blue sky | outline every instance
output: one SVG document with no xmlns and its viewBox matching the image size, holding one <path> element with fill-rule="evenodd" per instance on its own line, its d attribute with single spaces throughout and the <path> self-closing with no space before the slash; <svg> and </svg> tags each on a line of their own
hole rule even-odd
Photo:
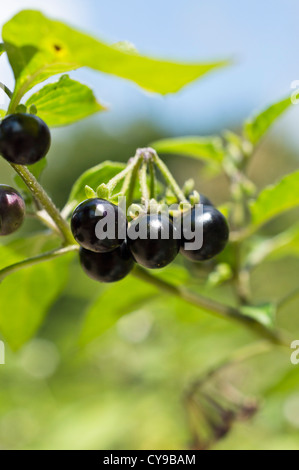
<svg viewBox="0 0 299 470">
<path fill-rule="evenodd" d="M 177 95 L 164 98 L 143 94 L 134 84 L 86 70 L 72 74 L 94 88 L 98 98 L 111 106 L 109 114 L 100 117 L 101 124 L 109 131 L 117 124 L 125 125 L 138 116 L 152 119 L 169 133 L 209 133 L 216 127 L 235 126 L 253 112 L 289 94 L 291 82 L 299 79 L 299 69 L 297 55 L 299 2 L 295 0 L 284 0 L 239 2 L 235 0 L 184 0 L 154 0 L 150 2 L 111 0 L 53 0 L 49 2 L 38 0 L 11 0 L 1 6 L 1 24 L 22 8 L 32 8 L 39 9 L 50 15 L 64 20 L 103 39 L 113 42 L 126 39 L 134 43 L 140 52 L 165 58 L 188 60 L 210 60 L 222 58 L 234 58 L 234 66 L 214 73 L 190 86 Z M 282 132 L 299 147 L 299 134 L 297 130 L 299 106 L 293 109 L 274 129 L 273 133 Z M 1 65 L 1 72 L 9 83 L 11 78 L 5 66 Z"/>
</svg>

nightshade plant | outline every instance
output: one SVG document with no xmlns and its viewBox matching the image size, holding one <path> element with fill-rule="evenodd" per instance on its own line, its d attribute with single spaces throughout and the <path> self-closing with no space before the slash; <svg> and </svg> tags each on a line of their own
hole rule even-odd
<svg viewBox="0 0 299 470">
<path fill-rule="evenodd" d="M 175 93 L 212 70 L 228 65 L 227 61 L 206 63 L 174 63 L 141 56 L 128 42 L 108 45 L 59 22 L 50 20 L 37 11 L 22 11 L 3 27 L 0 54 L 7 55 L 15 76 L 15 87 L 11 92 L 4 83 L 0 85 L 10 100 L 8 110 L 0 110 L 0 151 L 18 175 L 17 182 L 30 212 L 46 226 L 46 231 L 24 239 L 18 239 L 1 247 L 0 332 L 12 349 L 17 350 L 32 337 L 40 326 L 47 311 L 61 293 L 72 261 L 80 249 L 71 232 L 71 219 L 73 215 L 73 232 L 78 242 L 84 235 L 81 223 L 85 215 L 76 207 L 88 199 L 93 200 L 97 198 L 115 204 L 119 195 L 127 195 L 128 204 L 142 200 L 152 204 L 159 200 L 168 203 L 196 203 L 202 201 L 211 220 L 216 220 L 216 231 L 207 224 L 208 246 L 214 236 L 216 242 L 190 258 L 203 261 L 219 254 L 226 244 L 228 237 L 227 217 L 231 229 L 229 245 L 219 258 L 213 261 L 213 271 L 218 275 L 215 289 L 223 283 L 230 283 L 235 294 L 231 304 L 225 304 L 206 297 L 188 287 L 188 283 L 175 280 L 176 269 L 169 266 L 170 277 L 158 272 L 154 274 L 145 268 L 166 265 L 176 257 L 180 248 L 177 242 L 170 247 L 166 257 L 157 250 L 150 260 L 147 253 L 156 248 L 132 242 L 131 249 L 137 261 L 145 267 L 134 265 L 122 240 L 116 240 L 112 257 L 90 240 L 80 251 L 81 265 L 91 277 L 106 282 L 120 279 L 131 272 L 126 281 L 126 289 L 131 294 L 124 299 L 119 313 L 101 325 L 101 315 L 107 315 L 100 297 L 87 313 L 80 340 L 82 345 L 88 343 L 114 324 L 118 317 L 130 313 L 135 303 L 146 302 L 150 296 L 157 293 L 178 297 L 205 312 L 241 324 L 273 345 L 289 345 L 289 339 L 275 327 L 276 305 L 253 305 L 250 289 L 250 275 L 253 268 L 287 243 L 292 244 L 299 236 L 298 225 L 273 239 L 260 241 L 255 235 L 268 221 L 299 205 L 299 171 L 290 174 L 258 194 L 246 171 L 251 158 L 260 141 L 277 118 L 291 106 L 290 98 L 280 101 L 246 122 L 241 136 L 227 131 L 221 136 L 176 138 L 150 143 L 150 149 L 140 149 L 126 166 L 121 163 L 107 161 L 86 171 L 75 183 L 64 209 L 60 212 L 38 181 L 50 142 L 47 126 L 55 127 L 68 125 L 107 109 L 97 101 L 90 88 L 63 75 L 55 82 L 42 86 L 28 98 L 28 92 L 51 77 L 85 67 L 132 81 L 144 90 L 161 94 Z M 197 159 L 213 166 L 214 171 L 224 172 L 230 183 L 231 199 L 217 211 L 189 180 L 181 189 L 158 154 L 168 154 Z M 17 135 L 20 131 L 12 125 L 21 122 L 36 123 L 38 131 L 35 136 Z M 105 293 L 105 303 L 118 295 L 118 284 Z M 111 271 L 97 269 L 96 259 L 103 260 L 103 267 L 111 262 Z M 38 300 L 33 294 L 37 286 L 47 286 Z M 158 172 L 164 177 L 164 187 L 157 179 Z M 17 293 L 12 294 L 16 285 L 20 287 Z M 181 270 L 188 273 L 188 263 Z M 23 292 L 29 301 L 24 303 Z M 29 169 L 23 164 L 33 164 Z"/>
</svg>

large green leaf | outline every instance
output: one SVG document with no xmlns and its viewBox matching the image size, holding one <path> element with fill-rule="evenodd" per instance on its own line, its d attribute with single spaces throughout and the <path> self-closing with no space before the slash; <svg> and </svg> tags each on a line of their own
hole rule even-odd
<svg viewBox="0 0 299 470">
<path fill-rule="evenodd" d="M 58 82 L 47 85 L 42 89 L 30 97 L 26 104 L 29 107 L 34 104 L 37 108 L 37 114 L 42 119 L 50 126 L 55 127 L 68 125 L 85 118 L 100 111 L 104 111 L 106 108 L 98 103 L 91 89 L 87 86 L 83 85 L 76 81 L 72 80 L 67 76 L 63 76 Z"/>
<path fill-rule="evenodd" d="M 2 42 L 0 45 L 0 57 L 5 51 L 4 45 Z"/>
<path fill-rule="evenodd" d="M 260 140 L 266 133 L 272 125 L 292 104 L 291 98 L 288 98 L 272 105 L 262 112 L 253 118 L 247 121 L 244 126 L 244 134 L 249 140 L 252 144 L 256 145 Z"/>
<path fill-rule="evenodd" d="M 157 141 L 150 145 L 159 153 L 166 153 L 180 155 L 203 160 L 221 162 L 224 155 L 224 151 L 221 139 L 215 136 L 207 137 L 190 137 L 174 138 Z"/>
<path fill-rule="evenodd" d="M 128 277 L 123 281 L 105 289 L 98 298 L 88 310 L 86 316 L 83 326 L 80 339 L 81 344 L 86 344 L 95 339 L 116 324 L 117 321 L 123 316 L 133 312 L 149 303 L 158 293 L 158 289 L 145 282 L 139 280 L 134 277 Z"/>
<path fill-rule="evenodd" d="M 41 324 L 49 308 L 57 298 L 64 287 L 67 280 L 68 268 L 72 255 L 68 255 L 63 258 L 56 259 L 47 263 L 37 265 L 33 267 L 27 268 L 13 274 L 4 279 L 0 286 L 0 331 L 3 337 L 13 350 L 17 350 L 34 335 Z M 37 254 L 38 250 L 44 248 L 49 242 L 42 236 L 36 236 L 24 240 L 20 240 L 9 245 L 0 247 L 1 259 L 1 267 L 9 265 L 34 254 Z"/>
<path fill-rule="evenodd" d="M 58 73 L 62 73 L 86 66 L 102 72 L 115 75 L 133 81 L 146 90 L 163 94 L 176 92 L 189 83 L 197 79 L 213 69 L 225 66 L 228 62 L 196 63 L 177 63 L 149 58 L 119 47 L 111 46 L 78 31 L 60 22 L 49 19 L 39 12 L 27 10 L 19 13 L 3 27 L 2 35 L 8 55 L 11 64 L 16 78 L 16 96 L 20 97 L 35 85 Z"/>
<path fill-rule="evenodd" d="M 257 227 L 263 225 L 273 218 L 288 210 L 292 209 L 299 205 L 299 170 L 285 177 L 276 184 L 268 187 L 262 191 L 256 201 L 254 201 L 251 205 L 252 224 Z"/>
<path fill-rule="evenodd" d="M 80 203 L 86 199 L 85 188 L 87 185 L 96 190 L 98 186 L 103 183 L 107 183 L 115 176 L 119 173 L 125 168 L 125 164 L 117 162 L 106 161 L 84 172 L 74 184 L 66 207 L 64 210 L 67 215 L 72 210 Z"/>
</svg>

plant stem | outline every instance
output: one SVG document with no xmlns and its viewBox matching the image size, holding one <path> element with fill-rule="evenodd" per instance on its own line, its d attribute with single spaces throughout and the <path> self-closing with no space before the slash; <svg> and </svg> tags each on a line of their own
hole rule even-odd
<svg viewBox="0 0 299 470">
<path fill-rule="evenodd" d="M 122 193 L 127 196 L 127 207 L 128 209 L 131 205 L 133 201 L 134 195 L 134 191 L 140 166 L 142 160 L 142 156 L 138 153 L 135 158 L 135 164 L 131 172 L 127 176 L 122 189 Z"/>
<path fill-rule="evenodd" d="M 180 188 L 178 184 L 173 176 L 167 167 L 164 163 L 159 157 L 155 151 L 153 151 L 153 157 L 154 161 L 164 178 L 167 184 L 172 190 L 180 202 L 184 203 L 188 203 L 188 202 L 183 192 Z"/>
<path fill-rule="evenodd" d="M 9 275 L 19 271 L 23 269 L 31 267 L 44 262 L 50 261 L 59 257 L 61 257 L 69 253 L 74 252 L 79 250 L 79 245 L 72 245 L 61 249 L 52 251 L 39 255 L 35 257 L 29 258 L 23 261 L 19 262 L 0 270 L 0 283 Z"/>
<path fill-rule="evenodd" d="M 21 100 L 24 94 L 22 89 L 17 94 L 13 93 L 12 92 L 11 99 L 8 109 L 7 114 L 7 115 L 12 114 L 14 113 Z"/>
<path fill-rule="evenodd" d="M 2 89 L 10 99 L 12 98 L 13 94 L 11 90 L 5 85 L 1 82 L 0 83 L 0 89 Z"/>
<path fill-rule="evenodd" d="M 158 278 L 147 271 L 140 267 L 136 267 L 133 273 L 136 277 L 149 283 L 166 293 L 180 298 L 212 315 L 234 321 L 248 328 L 260 336 L 277 345 L 289 346 L 290 342 L 284 336 L 281 331 L 274 331 L 269 329 L 265 326 L 257 321 L 253 318 L 243 314 L 238 309 L 216 302 L 211 299 L 206 298 L 190 291 L 184 287 L 178 287 Z"/>
<path fill-rule="evenodd" d="M 55 223 L 64 241 L 65 245 L 74 245 L 74 240 L 69 226 L 65 219 L 62 216 L 60 212 L 43 188 L 40 184 L 27 168 L 27 167 L 19 165 L 11 164 L 12 168 L 16 171 L 25 183 L 33 195 L 46 211 Z"/>
<path fill-rule="evenodd" d="M 152 159 L 149 163 L 150 179 L 150 199 L 156 199 L 156 182 L 155 167 L 153 162 Z"/>
<path fill-rule="evenodd" d="M 110 180 L 107 186 L 111 194 L 112 194 L 118 183 L 122 181 L 122 180 L 126 178 L 126 176 L 130 175 L 141 158 L 140 155 L 137 154 L 133 159 L 131 163 L 120 173 Z"/>
<path fill-rule="evenodd" d="M 143 201 L 146 207 L 146 211 L 148 209 L 150 196 L 149 189 L 147 183 L 147 163 L 148 162 L 144 161 L 139 172 L 139 175 L 140 185 Z"/>
</svg>

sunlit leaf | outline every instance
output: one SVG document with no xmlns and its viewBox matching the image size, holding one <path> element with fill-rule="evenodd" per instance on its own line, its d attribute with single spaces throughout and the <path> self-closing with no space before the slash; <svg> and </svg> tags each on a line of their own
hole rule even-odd
<svg viewBox="0 0 299 470">
<path fill-rule="evenodd" d="M 256 201 L 251 204 L 252 224 L 257 227 L 267 223 L 268 221 L 284 212 L 294 208 L 299 205 L 299 170 L 286 176 L 276 184 L 268 187 L 262 191 Z"/>
<path fill-rule="evenodd" d="M 46 122 L 49 126 L 56 127 L 71 124 L 100 111 L 104 111 L 106 108 L 98 103 L 91 89 L 88 87 L 70 79 L 68 76 L 63 76 L 58 82 L 47 85 L 39 91 L 30 97 L 26 104 L 28 108 L 32 105 L 36 106 L 38 116 Z"/>
<path fill-rule="evenodd" d="M 0 119 L 4 118 L 6 114 L 6 111 L 1 109 L 0 110 Z"/>
<path fill-rule="evenodd" d="M 260 140 L 266 133 L 272 125 L 292 104 L 291 98 L 288 98 L 272 105 L 261 113 L 246 122 L 244 126 L 244 134 L 249 140 L 252 144 L 256 145 Z"/>
<path fill-rule="evenodd" d="M 221 162 L 224 155 L 224 151 L 221 139 L 218 137 L 213 136 L 211 137 L 188 137 L 164 139 L 153 143 L 150 145 L 159 153 L 165 153 L 186 156 L 197 159 L 203 160 Z"/>
<path fill-rule="evenodd" d="M 21 96 L 35 85 L 58 73 L 62 73 L 86 66 L 102 72 L 115 75 L 133 81 L 143 88 L 148 91 L 164 94 L 177 92 L 183 87 L 204 75 L 213 69 L 225 66 L 228 62 L 194 63 L 178 63 L 154 59 L 139 55 L 135 51 L 131 52 L 122 50 L 118 47 L 108 45 L 76 30 L 60 22 L 49 19 L 39 12 L 27 10 L 19 13 L 3 27 L 3 37 L 10 62 L 16 78 L 16 89 L 15 96 Z"/>
<path fill-rule="evenodd" d="M 81 344 L 86 344 L 98 337 L 113 326 L 120 318 L 141 308 L 149 303 L 159 291 L 151 285 L 132 277 L 129 277 L 123 281 L 105 289 L 104 291 L 86 313 L 86 317 L 84 322 L 80 339 Z"/>
</svg>

